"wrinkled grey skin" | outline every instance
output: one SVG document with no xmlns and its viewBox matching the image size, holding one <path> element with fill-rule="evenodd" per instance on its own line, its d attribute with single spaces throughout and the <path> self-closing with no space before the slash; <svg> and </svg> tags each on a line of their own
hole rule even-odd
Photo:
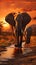
<svg viewBox="0 0 36 65">
<path fill-rule="evenodd" d="M 36 24 L 34 24 L 32 25 L 26 29 L 27 34 L 26 37 L 26 44 L 29 44 L 30 42 L 30 41 L 31 36 L 36 36 Z"/>
</svg>

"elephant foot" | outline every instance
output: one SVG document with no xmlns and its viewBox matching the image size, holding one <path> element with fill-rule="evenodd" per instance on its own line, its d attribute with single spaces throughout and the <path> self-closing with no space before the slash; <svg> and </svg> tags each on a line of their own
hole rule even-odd
<svg viewBox="0 0 36 65">
<path fill-rule="evenodd" d="M 19 45 L 15 45 L 15 47 L 21 48 L 23 47 Z"/>
</svg>

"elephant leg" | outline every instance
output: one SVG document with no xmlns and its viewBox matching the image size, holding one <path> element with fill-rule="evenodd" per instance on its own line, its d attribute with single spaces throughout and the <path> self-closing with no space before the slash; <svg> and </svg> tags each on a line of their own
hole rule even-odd
<svg viewBox="0 0 36 65">
<path fill-rule="evenodd" d="M 26 38 L 26 43 L 29 44 L 30 43 L 31 31 L 29 32 L 28 30 Z"/>
<path fill-rule="evenodd" d="M 27 35 L 26 42 L 28 45 L 30 42 L 30 36 Z"/>
<path fill-rule="evenodd" d="M 17 31 L 16 33 L 16 37 L 17 43 L 16 41 L 15 47 L 19 47 L 19 36 Z"/>
<path fill-rule="evenodd" d="M 19 46 L 22 47 L 22 33 L 21 36 L 19 38 Z"/>
<path fill-rule="evenodd" d="M 30 26 L 27 30 L 26 42 L 28 45 L 30 42 L 30 38 L 32 34 L 32 28 Z"/>
<path fill-rule="evenodd" d="M 18 47 L 22 47 L 22 32 L 20 30 L 19 34 L 20 33 L 18 36 L 18 40 L 17 38 L 18 42 Z"/>
<path fill-rule="evenodd" d="M 15 45 L 17 47 L 21 47 L 22 43 L 21 31 L 22 30 L 17 30 L 16 34 L 17 42 Z"/>
<path fill-rule="evenodd" d="M 26 44 L 25 42 L 24 48 L 29 48 L 30 44 L 29 45 L 30 41 L 30 37 L 27 32 L 26 40 Z"/>
</svg>

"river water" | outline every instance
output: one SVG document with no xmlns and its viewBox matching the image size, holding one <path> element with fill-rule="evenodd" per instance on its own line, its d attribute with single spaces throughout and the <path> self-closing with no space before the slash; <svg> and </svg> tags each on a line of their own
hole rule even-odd
<svg viewBox="0 0 36 65">
<path fill-rule="evenodd" d="M 6 51 L 4 51 L 0 52 L 0 65 L 3 63 L 1 62 L 8 61 L 10 59 L 15 59 L 17 56 L 19 59 L 20 55 L 23 55 L 24 49 L 24 48 L 21 49 L 15 48 L 14 44 L 12 45 L 11 45 L 7 47 L 6 46 Z M 31 37 L 30 43 L 30 47 L 32 47 L 36 46 L 36 36 L 32 36 L 34 37 Z M 29 48 L 28 52 L 31 51 Z M 22 44 L 22 46 L 23 46 L 23 45 Z M 26 51 L 27 51 L 27 50 L 26 49 Z M 16 52 L 17 52 L 17 53 L 16 54 Z"/>
<path fill-rule="evenodd" d="M 14 45 L 15 44 L 11 45 L 7 47 L 6 46 L 6 51 L 4 51 L 0 52 L 0 60 L 1 60 L 4 59 L 2 60 L 14 58 L 14 52 L 18 51 L 16 50 Z M 34 38 L 31 38 L 30 46 L 36 46 L 36 37 L 32 37 Z M 24 49 L 23 47 L 22 49 Z M 32 42 L 32 43 L 31 44 L 31 42 Z M 23 53 L 23 50 L 22 51 Z"/>
</svg>

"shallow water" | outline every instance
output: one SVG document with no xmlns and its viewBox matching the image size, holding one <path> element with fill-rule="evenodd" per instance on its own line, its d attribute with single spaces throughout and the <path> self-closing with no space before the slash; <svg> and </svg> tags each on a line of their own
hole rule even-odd
<svg viewBox="0 0 36 65">
<path fill-rule="evenodd" d="M 23 48 L 22 52 L 21 49 L 15 48 L 15 46 L 13 45 L 8 46 L 10 47 L 6 47 L 6 51 L 4 51 L 0 52 L 0 63 L 1 65 L 3 61 L 3 63 L 6 62 L 6 64 L 9 59 L 11 60 L 12 59 L 19 58 L 21 56 L 22 58 L 23 54 L 24 51 L 23 52 L 24 49 L 23 47 L 22 50 Z M 36 46 L 36 37 L 31 37 L 30 47 L 32 47 Z M 32 56 L 35 57 L 35 56 L 36 55 Z M 26 51 L 27 51 L 27 50 L 26 49 Z M 28 51 L 29 51 L 29 50 L 28 49 Z M 22 60 L 22 59 L 21 58 L 21 60 Z"/>
</svg>

